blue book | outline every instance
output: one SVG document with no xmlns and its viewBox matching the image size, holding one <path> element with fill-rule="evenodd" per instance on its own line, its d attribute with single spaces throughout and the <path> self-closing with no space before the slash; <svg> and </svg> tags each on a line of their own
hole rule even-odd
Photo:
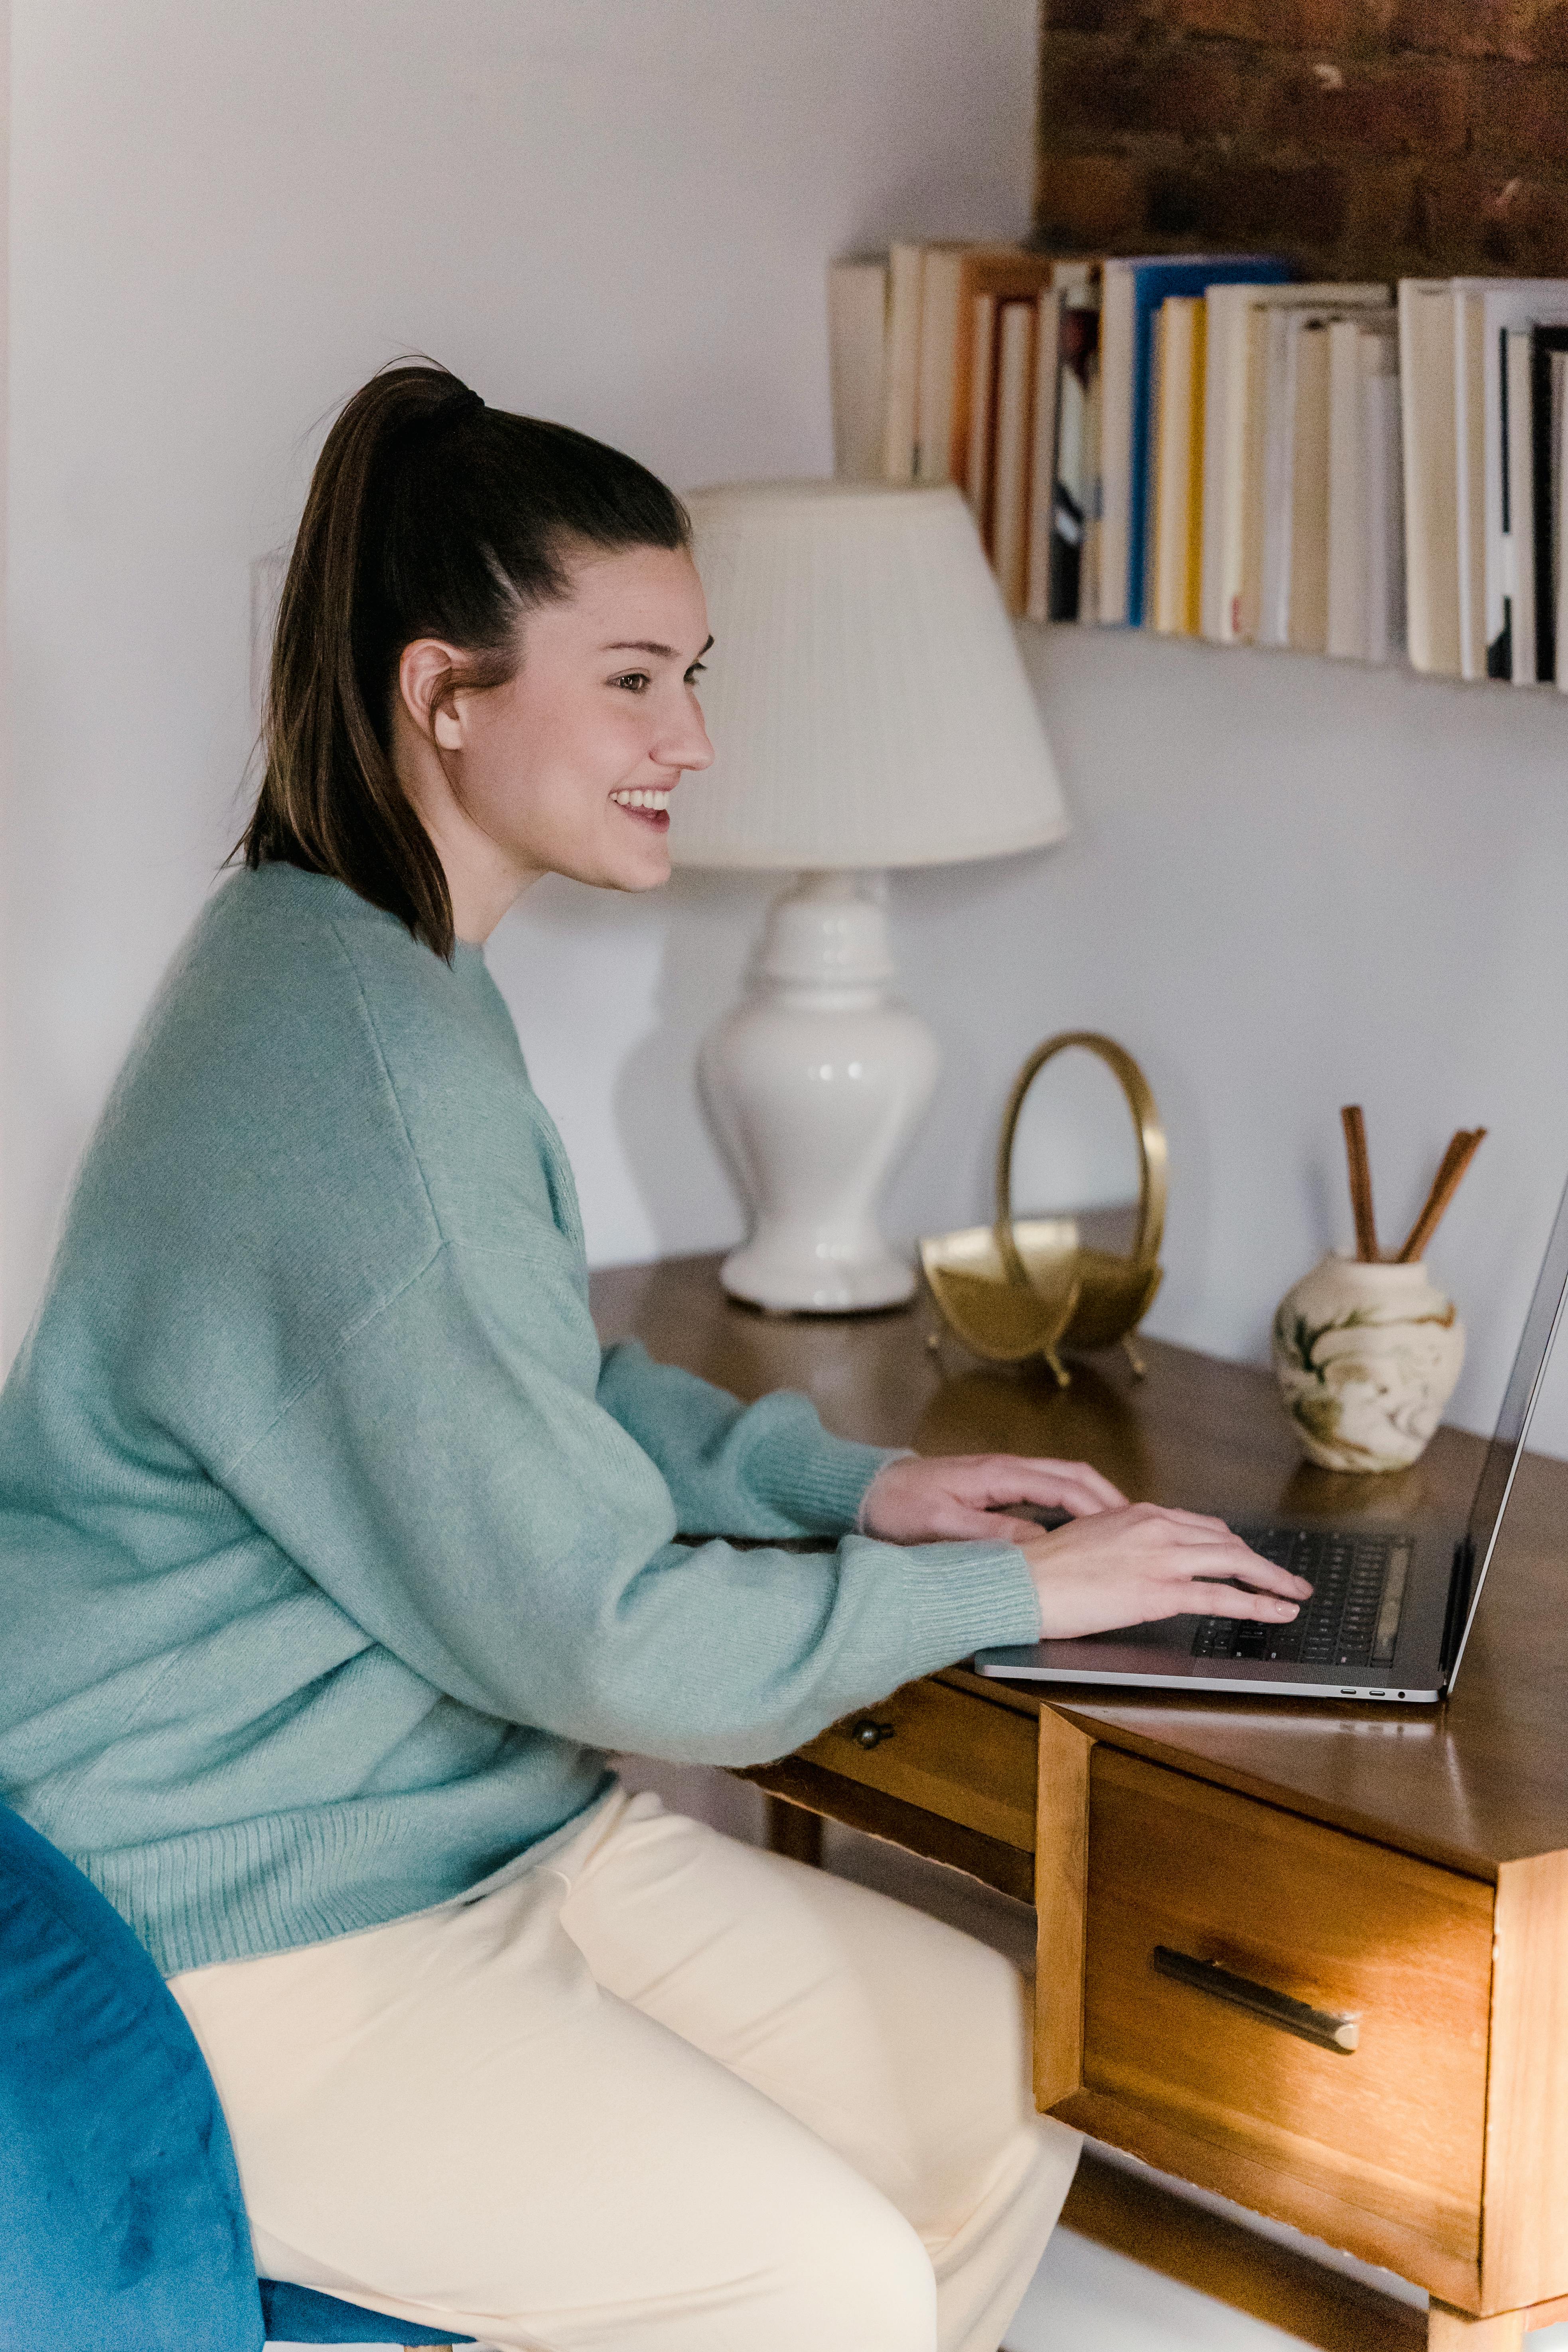
<svg viewBox="0 0 1568 2352">
<path fill-rule="evenodd" d="M 1279 257 L 1252 256 L 1109 259 L 1103 265 L 1101 620 L 1141 625 L 1144 618 L 1147 546 L 1150 511 L 1153 328 L 1158 309 L 1170 296 L 1201 296 L 1210 284 L 1287 283 L 1296 273 Z"/>
</svg>

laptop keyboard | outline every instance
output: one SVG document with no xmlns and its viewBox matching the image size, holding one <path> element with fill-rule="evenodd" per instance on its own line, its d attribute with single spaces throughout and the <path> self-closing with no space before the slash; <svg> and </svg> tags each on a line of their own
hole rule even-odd
<svg viewBox="0 0 1568 2352">
<path fill-rule="evenodd" d="M 1293 1622 L 1282 1625 L 1215 1616 L 1199 1619 L 1190 1654 L 1198 1659 L 1247 1659 L 1355 1669 L 1392 1664 L 1413 1549 L 1409 1538 L 1396 1535 L 1344 1535 L 1288 1528 L 1245 1532 L 1251 1549 L 1312 1583 L 1315 1591 Z"/>
</svg>

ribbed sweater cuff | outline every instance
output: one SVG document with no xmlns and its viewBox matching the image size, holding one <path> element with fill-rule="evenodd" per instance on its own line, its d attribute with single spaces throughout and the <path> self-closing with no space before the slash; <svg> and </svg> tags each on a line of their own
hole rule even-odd
<svg viewBox="0 0 1568 2352">
<path fill-rule="evenodd" d="M 900 1458 L 902 1449 L 879 1448 L 816 1431 L 813 1443 L 803 1443 L 800 1427 L 792 1424 L 769 1434 L 749 1454 L 746 1465 L 747 1481 L 758 1497 L 813 1532 L 839 1533 L 856 1528 L 862 1500 L 873 1479 L 888 1462 Z"/>
<path fill-rule="evenodd" d="M 911 1638 L 921 1659 L 917 1673 L 931 1672 L 983 1647 L 1030 1644 L 1041 1639 L 1040 1606 L 1034 1584 L 1021 1550 L 1009 1543 L 979 1542 L 923 1545 L 903 1550 L 910 1600 Z"/>
</svg>

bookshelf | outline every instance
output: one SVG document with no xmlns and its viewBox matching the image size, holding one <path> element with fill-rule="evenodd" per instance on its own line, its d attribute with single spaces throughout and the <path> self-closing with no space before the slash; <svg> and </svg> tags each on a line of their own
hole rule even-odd
<svg viewBox="0 0 1568 2352">
<path fill-rule="evenodd" d="M 1015 612 L 1068 618 L 1072 583 L 1052 582 L 1048 540 L 1060 490 L 1083 526 L 1079 554 L 1056 548 L 1057 572 L 1079 564 L 1083 617 L 1358 658 L 1479 683 L 1552 684 L 1557 660 L 1565 368 L 1550 330 L 1568 320 L 1568 11 L 1552 0 L 1044 0 L 1034 264 L 1050 272 L 1037 290 L 990 255 L 994 318 L 973 350 L 962 323 L 936 467 L 916 421 L 934 362 L 910 321 L 910 248 L 904 248 L 905 393 L 902 468 L 890 444 L 879 458 L 898 478 L 955 478 L 967 489 Z M 1296 287 L 1300 318 L 1253 325 L 1250 384 L 1236 293 L 1215 299 L 1192 268 L 1199 254 L 1267 256 Z M 950 246 L 937 266 L 949 324 L 981 298 L 973 264 Z M 1081 350 L 1085 311 L 1098 311 L 1098 383 L 1088 382 Z M 1133 342 L 1111 317 L 1133 280 Z M 1171 274 L 1157 303 L 1142 295 L 1155 263 Z"/>
<path fill-rule="evenodd" d="M 840 471 L 916 484 L 956 483 L 970 504 L 1007 605 L 1019 619 L 1147 628 L 1163 635 L 1301 651 L 1479 682 L 1568 683 L 1568 534 L 1562 525 L 1568 460 L 1568 277 L 1302 280 L 1285 254 L 1055 257 L 1016 247 L 906 244 L 830 268 L 836 457 Z"/>
</svg>

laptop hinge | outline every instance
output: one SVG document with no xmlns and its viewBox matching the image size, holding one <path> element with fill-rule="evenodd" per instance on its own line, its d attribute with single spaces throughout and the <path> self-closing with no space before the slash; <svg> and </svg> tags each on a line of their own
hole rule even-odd
<svg viewBox="0 0 1568 2352">
<path fill-rule="evenodd" d="M 1468 1621 L 1470 1591 L 1475 1570 L 1475 1549 L 1472 1539 L 1468 1536 L 1455 1546 L 1454 1562 L 1441 1644 L 1440 1660 L 1445 1677 L 1456 1657 Z"/>
</svg>

